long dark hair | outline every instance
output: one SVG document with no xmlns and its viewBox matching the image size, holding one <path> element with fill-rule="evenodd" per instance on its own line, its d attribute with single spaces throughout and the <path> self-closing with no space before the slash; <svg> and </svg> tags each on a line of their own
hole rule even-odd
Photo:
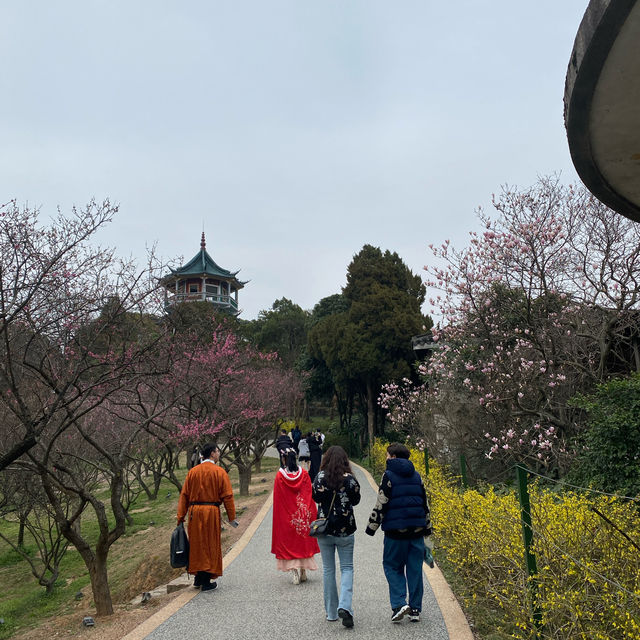
<svg viewBox="0 0 640 640">
<path fill-rule="evenodd" d="M 289 472 L 294 472 L 298 470 L 297 460 L 295 451 L 293 449 L 289 449 L 285 454 L 286 462 L 286 467 Z"/>
<path fill-rule="evenodd" d="M 336 490 L 340 489 L 343 483 L 345 473 L 353 474 L 348 457 L 344 449 L 341 446 L 335 445 L 330 447 L 325 453 L 322 459 L 320 469 L 324 474 L 326 484 L 329 489 Z"/>
</svg>

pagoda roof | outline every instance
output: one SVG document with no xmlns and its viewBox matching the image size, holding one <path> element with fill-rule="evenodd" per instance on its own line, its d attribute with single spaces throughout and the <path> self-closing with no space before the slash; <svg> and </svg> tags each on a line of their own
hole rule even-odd
<svg viewBox="0 0 640 640">
<path fill-rule="evenodd" d="M 241 287 L 247 283 L 237 279 L 236 276 L 239 271 L 232 272 L 218 265 L 206 251 L 205 235 L 203 231 L 202 235 L 200 251 L 188 262 L 177 269 L 170 269 L 171 273 L 164 276 L 163 281 L 172 280 L 179 277 L 198 276 L 204 275 L 221 278 L 229 280 L 233 280 Z"/>
</svg>

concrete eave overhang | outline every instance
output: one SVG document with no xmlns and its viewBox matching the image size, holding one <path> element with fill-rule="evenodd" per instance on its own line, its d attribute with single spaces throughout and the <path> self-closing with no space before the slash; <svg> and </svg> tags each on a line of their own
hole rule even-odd
<svg viewBox="0 0 640 640">
<path fill-rule="evenodd" d="M 578 30 L 566 78 L 564 101 L 565 123 L 572 160 L 580 177 L 589 190 L 606 205 L 628 218 L 640 221 L 640 2 L 636 0 L 591 0 Z"/>
</svg>

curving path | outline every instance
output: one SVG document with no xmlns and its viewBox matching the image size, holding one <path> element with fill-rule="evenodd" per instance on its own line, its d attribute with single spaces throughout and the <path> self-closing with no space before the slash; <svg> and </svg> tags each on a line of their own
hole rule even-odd
<svg viewBox="0 0 640 640">
<path fill-rule="evenodd" d="M 472 640 L 472 635 L 461 611 L 438 569 L 423 568 L 426 575 L 422 617 L 420 623 L 410 623 L 407 618 L 397 625 L 390 622 L 391 610 L 382 565 L 382 531 L 371 537 L 363 532 L 376 496 L 375 485 L 369 473 L 354 464 L 354 469 L 362 490 L 362 501 L 355 509 L 358 526 L 354 555 L 354 630 L 345 629 L 339 621 L 329 622 L 325 619 L 322 591 L 322 562 L 318 554 L 318 572 L 308 572 L 309 581 L 293 586 L 289 576 L 275 570 L 275 559 L 270 552 L 272 515 L 270 498 L 247 532 L 226 557 L 224 573 L 215 591 L 201 593 L 190 587 L 170 604 L 128 635 L 125 639 L 177 640 L 186 638 L 280 640 L 284 637 L 303 635 L 321 640 L 346 634 L 367 639 L 408 638 L 438 640 Z"/>
</svg>

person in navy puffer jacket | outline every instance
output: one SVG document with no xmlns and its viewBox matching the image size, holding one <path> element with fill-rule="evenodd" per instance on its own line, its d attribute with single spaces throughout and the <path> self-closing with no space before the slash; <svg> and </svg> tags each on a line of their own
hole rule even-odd
<svg viewBox="0 0 640 640">
<path fill-rule="evenodd" d="M 422 607 L 423 589 L 422 567 L 425 553 L 425 537 L 432 534 L 429 507 L 422 479 L 409 459 L 410 451 L 406 446 L 395 443 L 387 447 L 387 465 L 378 492 L 377 500 L 365 532 L 372 537 L 380 526 L 384 532 L 383 567 L 388 584 L 392 614 L 391 620 L 395 623 L 400 622 L 406 614 L 412 622 L 419 621 Z M 410 597 L 407 604 L 407 590 Z"/>
</svg>

